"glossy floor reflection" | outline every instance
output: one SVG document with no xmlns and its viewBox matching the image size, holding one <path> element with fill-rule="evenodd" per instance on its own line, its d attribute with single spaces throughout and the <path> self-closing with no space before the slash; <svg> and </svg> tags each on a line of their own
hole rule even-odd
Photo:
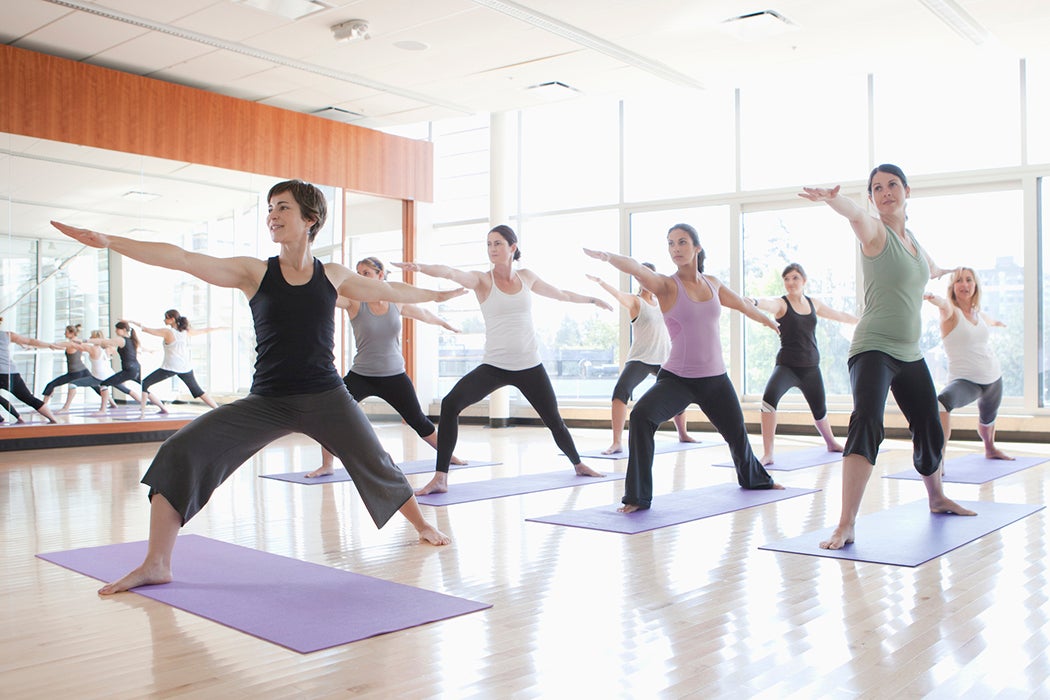
<svg viewBox="0 0 1050 700">
<path fill-rule="evenodd" d="M 39 552 L 145 539 L 148 505 L 140 479 L 158 445 L 150 444 L 0 453 L 0 531 L 2 542 L 4 632 L 0 646 L 5 697 L 189 696 L 202 697 L 569 697 L 915 697 L 1038 697 L 1050 672 L 1046 511 L 1041 512 L 914 569 L 760 551 L 758 545 L 831 525 L 839 510 L 840 463 L 773 475 L 785 485 L 825 489 L 807 496 L 632 536 L 525 522 L 526 517 L 617 503 L 624 485 L 620 481 L 422 510 L 455 541 L 443 549 L 418 544 L 408 523 L 397 518 L 377 532 L 350 483 L 304 486 L 258 478 L 259 474 L 311 469 L 319 463 L 319 449 L 304 438 L 286 438 L 260 453 L 229 480 L 184 531 L 492 604 L 492 609 L 304 656 L 133 594 L 99 600 L 95 581 L 35 558 Z M 463 426 L 457 455 L 504 464 L 452 472 L 451 483 L 571 468 L 543 428 L 521 427 L 500 430 Z M 661 493 L 727 482 L 733 471 L 709 466 L 729 453 L 721 446 L 656 456 L 654 509 Z M 982 485 L 947 485 L 949 495 L 961 499 L 1043 504 L 1049 474 L 1046 464 Z M 911 464 L 906 444 L 890 440 L 867 490 L 862 514 L 923 498 L 922 483 L 878 478 Z M 433 453 L 407 427 L 379 422 L 377 431 L 395 459 L 421 459 Z M 607 431 L 573 429 L 580 450 L 607 445 Z M 1003 444 L 1017 455 L 1050 455 L 1050 445 Z M 816 441 L 783 437 L 778 449 L 812 446 Z M 975 443 L 956 442 L 949 454 L 974 452 Z M 596 469 L 625 470 L 625 462 L 600 462 Z M 408 477 L 418 487 L 429 476 Z"/>
</svg>

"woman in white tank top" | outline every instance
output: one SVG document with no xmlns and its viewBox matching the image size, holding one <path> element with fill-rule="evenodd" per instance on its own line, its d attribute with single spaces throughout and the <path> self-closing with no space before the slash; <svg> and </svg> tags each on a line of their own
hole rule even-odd
<svg viewBox="0 0 1050 700">
<path fill-rule="evenodd" d="M 463 271 L 448 266 L 413 263 L 393 263 L 403 269 L 450 280 L 476 293 L 485 322 L 486 336 L 483 363 L 459 380 L 442 402 L 438 430 L 438 453 L 435 475 L 428 484 L 416 491 L 417 495 L 447 492 L 449 464 L 458 438 L 458 417 L 463 410 L 502 386 L 515 386 L 534 408 L 554 437 L 556 444 L 569 459 L 578 475 L 597 477 L 604 476 L 582 463 L 572 438 L 559 413 L 553 387 L 541 361 L 531 310 L 531 293 L 570 303 L 592 304 L 610 311 L 611 305 L 596 298 L 557 288 L 542 280 L 531 270 L 514 268 L 514 262 L 520 258 L 516 234 L 509 226 L 500 225 L 493 228 L 487 235 L 488 258 L 493 267 L 488 271 Z"/>
<path fill-rule="evenodd" d="M 924 295 L 925 299 L 940 309 L 942 343 L 948 358 L 948 384 L 937 397 L 942 409 L 940 414 L 946 444 L 951 434 L 951 411 L 977 400 L 979 412 L 978 432 L 984 445 L 987 459 L 1013 460 L 994 444 L 995 422 L 1002 397 L 1002 381 L 1000 363 L 992 352 L 989 343 L 989 326 L 1005 327 L 1004 323 L 989 317 L 980 310 L 980 285 L 977 274 L 972 268 L 959 267 L 952 273 L 947 299 L 931 294 Z"/>
</svg>

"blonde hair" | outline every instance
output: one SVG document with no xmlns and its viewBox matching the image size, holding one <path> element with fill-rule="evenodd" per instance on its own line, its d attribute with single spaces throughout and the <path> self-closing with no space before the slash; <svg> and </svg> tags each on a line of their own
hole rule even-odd
<svg viewBox="0 0 1050 700">
<path fill-rule="evenodd" d="M 978 275 L 974 269 L 967 267 L 959 267 L 952 272 L 948 287 L 948 298 L 954 305 L 961 308 L 956 297 L 954 285 L 959 279 L 963 273 L 968 272 L 972 275 L 974 282 L 974 292 L 972 296 L 972 307 L 975 311 L 980 309 L 981 286 Z"/>
</svg>

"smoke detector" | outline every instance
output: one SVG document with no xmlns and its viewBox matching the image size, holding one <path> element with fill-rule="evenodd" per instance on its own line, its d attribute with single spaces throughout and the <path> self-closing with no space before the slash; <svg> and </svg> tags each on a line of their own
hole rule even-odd
<svg viewBox="0 0 1050 700">
<path fill-rule="evenodd" d="M 368 21 L 359 19 L 353 19 L 331 26 L 331 30 L 336 41 L 341 42 L 349 42 L 361 39 L 370 39 L 369 31 L 370 27 Z"/>
</svg>

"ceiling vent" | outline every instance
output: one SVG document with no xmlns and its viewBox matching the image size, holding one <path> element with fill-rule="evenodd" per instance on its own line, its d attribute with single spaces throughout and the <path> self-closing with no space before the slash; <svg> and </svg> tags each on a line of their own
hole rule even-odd
<svg viewBox="0 0 1050 700">
<path fill-rule="evenodd" d="M 780 35 L 798 28 L 795 24 L 779 13 L 773 10 L 765 10 L 740 15 L 726 20 L 721 23 L 721 29 L 743 40 L 762 39 Z"/>
<path fill-rule="evenodd" d="M 559 81 L 549 81 L 529 86 L 527 89 L 530 94 L 543 101 L 554 101 L 568 99 L 576 97 L 582 94 L 581 91 L 569 85 Z"/>
<path fill-rule="evenodd" d="M 336 121 L 349 124 L 361 121 L 368 118 L 364 114 L 333 106 L 329 106 L 324 108 L 310 113 L 314 116 L 317 116 Z"/>
</svg>

